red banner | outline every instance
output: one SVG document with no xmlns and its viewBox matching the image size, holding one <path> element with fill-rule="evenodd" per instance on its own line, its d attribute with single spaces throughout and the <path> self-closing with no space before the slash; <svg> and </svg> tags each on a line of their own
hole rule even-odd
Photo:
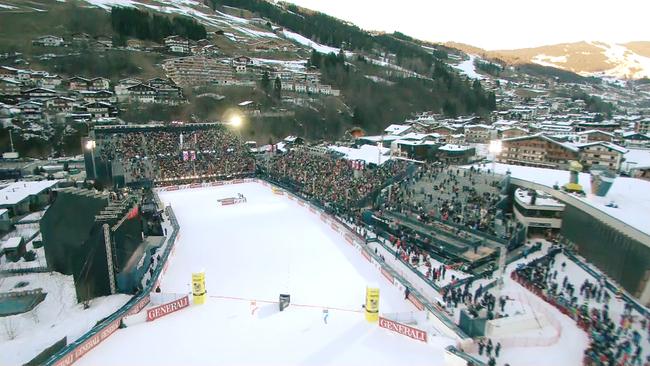
<svg viewBox="0 0 650 366">
<path fill-rule="evenodd" d="M 391 284 L 394 283 L 394 279 L 392 275 L 386 270 L 382 267 L 381 270 L 382 275 L 388 280 Z"/>
<path fill-rule="evenodd" d="M 179 189 L 178 186 L 170 186 L 165 190 L 170 191 L 174 191 Z"/>
<path fill-rule="evenodd" d="M 194 184 L 190 184 L 190 188 L 200 188 L 202 187 L 202 183 L 192 183 Z"/>
<path fill-rule="evenodd" d="M 408 296 L 408 300 L 419 310 L 424 310 L 424 306 L 423 305 L 413 294 L 409 294 Z"/>
<path fill-rule="evenodd" d="M 58 366 L 66 366 L 71 365 L 111 335 L 115 331 L 119 328 L 121 319 L 116 319 L 99 332 L 94 335 L 90 338 L 85 341 L 81 344 L 75 349 L 67 355 L 58 361 L 53 365 Z"/>
<path fill-rule="evenodd" d="M 364 249 L 361 249 L 361 252 L 364 257 L 370 262 L 371 261 L 371 257 L 369 253 Z"/>
<path fill-rule="evenodd" d="M 353 235 L 347 234 L 344 235 L 346 241 L 350 244 L 353 244 L 354 242 L 354 240 L 352 236 Z"/>
<path fill-rule="evenodd" d="M 399 323 L 393 321 L 379 316 L 379 321 L 378 323 L 380 327 L 387 329 L 392 331 L 426 343 L 427 341 L 427 332 Z"/>
<path fill-rule="evenodd" d="M 179 299 L 147 310 L 147 321 L 152 321 L 158 318 L 165 316 L 189 306 L 189 297 L 187 295 Z"/>
<path fill-rule="evenodd" d="M 224 185 L 224 182 L 222 181 L 214 181 L 216 182 L 212 182 L 212 186 L 219 186 Z"/>
</svg>

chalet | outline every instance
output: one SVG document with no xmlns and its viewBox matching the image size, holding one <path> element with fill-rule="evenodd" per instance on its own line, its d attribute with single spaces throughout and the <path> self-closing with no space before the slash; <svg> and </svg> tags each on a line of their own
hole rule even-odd
<svg viewBox="0 0 650 366">
<path fill-rule="evenodd" d="M 143 84 L 139 84 L 127 88 L 128 93 L 130 101 L 136 101 L 142 103 L 155 103 L 156 89 L 150 86 Z"/>
<path fill-rule="evenodd" d="M 597 130 L 588 130 L 586 131 L 576 132 L 577 142 L 582 143 L 596 142 L 600 141 L 611 142 L 614 140 L 614 134 L 608 132 Z"/>
<path fill-rule="evenodd" d="M 643 134 L 650 134 L 650 118 L 645 118 L 635 122 L 635 132 Z"/>
<path fill-rule="evenodd" d="M 624 146 L 628 147 L 629 146 L 637 146 L 639 147 L 650 146 L 650 135 L 630 131 L 622 134 L 622 138 Z"/>
<path fill-rule="evenodd" d="M 501 130 L 499 130 L 500 138 L 504 139 L 516 137 L 526 136 L 530 134 L 529 130 L 519 127 L 509 127 Z"/>
<path fill-rule="evenodd" d="M 238 56 L 232 59 L 232 65 L 234 66 L 239 64 L 241 65 L 248 66 L 252 66 L 254 63 L 252 59 L 250 57 L 246 56 Z"/>
<path fill-rule="evenodd" d="M 628 152 L 628 150 L 610 142 L 602 141 L 593 142 L 577 145 L 580 151 L 580 160 L 582 164 L 588 167 L 602 167 L 616 172 L 620 170 L 624 154 Z"/>
<path fill-rule="evenodd" d="M 64 45 L 64 41 L 62 37 L 55 36 L 51 35 L 45 35 L 47 36 L 42 36 L 32 41 L 33 46 L 34 45 L 46 47 L 55 47 L 62 46 Z"/>
<path fill-rule="evenodd" d="M 102 77 L 97 77 L 89 80 L 88 85 L 88 90 L 92 90 L 97 91 L 102 90 L 106 90 L 110 89 L 110 80 Z"/>
<path fill-rule="evenodd" d="M 0 66 L 0 78 L 8 78 L 17 79 L 18 77 L 19 70 L 11 67 L 5 66 Z"/>
<path fill-rule="evenodd" d="M 35 101 L 42 101 L 53 98 L 53 97 L 57 96 L 57 92 L 54 90 L 42 88 L 33 88 L 22 92 L 23 97 L 30 100 Z"/>
<path fill-rule="evenodd" d="M 142 84 L 142 80 L 135 78 L 127 78 L 119 81 L 115 88 L 115 94 L 118 102 L 121 102 L 127 100 L 129 95 L 128 88 L 135 85 Z"/>
<path fill-rule="evenodd" d="M 77 91 L 88 90 L 90 81 L 89 79 L 77 76 L 75 76 L 67 80 L 68 88 L 71 91 Z"/>
<path fill-rule="evenodd" d="M 608 132 L 614 132 L 614 130 L 622 128 L 621 127 L 620 123 L 613 121 L 605 121 L 601 122 L 581 122 L 577 124 L 576 129 L 577 132 L 592 130 L 598 130 Z"/>
<path fill-rule="evenodd" d="M 40 83 L 36 85 L 43 88 L 52 89 L 54 89 L 58 87 L 62 84 L 62 79 L 60 76 L 56 75 L 45 75 L 40 81 Z"/>
<path fill-rule="evenodd" d="M 91 118 L 97 118 L 114 117 L 117 113 L 116 109 L 114 108 L 112 104 L 103 102 L 93 102 L 95 103 L 90 103 L 83 105 L 83 109 L 93 117 Z"/>
<path fill-rule="evenodd" d="M 45 101 L 45 108 L 50 111 L 58 113 L 63 112 L 71 112 L 73 109 L 76 103 L 75 99 L 67 97 L 58 96 Z"/>
<path fill-rule="evenodd" d="M 468 125 L 464 126 L 464 132 L 466 141 L 472 143 L 486 143 L 497 138 L 497 130 L 491 126 L 483 124 L 477 124 L 475 125 Z"/>
<path fill-rule="evenodd" d="M 93 103 L 98 102 L 115 103 L 117 100 L 113 93 L 107 90 L 99 90 L 97 91 L 83 91 L 79 92 L 83 99 L 84 103 Z"/>
<path fill-rule="evenodd" d="M 75 43 L 86 43 L 93 39 L 92 38 L 89 34 L 85 33 L 74 33 L 72 36 L 72 42 Z"/>
<path fill-rule="evenodd" d="M 0 94 L 5 95 L 20 95 L 21 93 L 21 83 L 15 80 L 7 78 L 0 78 Z"/>
<path fill-rule="evenodd" d="M 167 51 L 173 53 L 184 54 L 188 54 L 191 52 L 189 40 L 183 37 L 174 35 L 173 36 L 169 36 L 164 39 L 164 44 Z"/>
<path fill-rule="evenodd" d="M 21 110 L 22 116 L 26 119 L 31 120 L 42 119 L 43 115 L 43 104 L 35 101 L 25 101 L 18 104 L 17 107 Z"/>
<path fill-rule="evenodd" d="M 412 131 L 413 130 L 412 126 L 408 125 L 392 124 L 390 125 L 384 129 L 384 133 L 390 135 L 394 135 L 401 136 L 406 134 Z"/>
<path fill-rule="evenodd" d="M 441 125 L 436 127 L 429 129 L 429 132 L 441 134 L 439 135 L 448 135 L 457 134 L 459 131 L 453 127 L 444 125 Z"/>
<path fill-rule="evenodd" d="M 157 103 L 172 105 L 176 105 L 180 104 L 183 100 L 182 89 L 178 87 L 174 86 L 167 86 L 156 89 L 156 93 L 154 101 Z"/>
<path fill-rule="evenodd" d="M 171 80 L 158 77 L 147 80 L 146 84 L 154 88 L 173 87 L 175 87 L 175 84 Z"/>
<path fill-rule="evenodd" d="M 575 146 L 569 143 L 562 143 L 543 134 L 534 134 L 536 135 L 525 136 L 506 139 L 502 139 L 502 150 L 497 156 L 497 161 L 507 164 L 522 165 L 556 169 L 567 169 L 570 162 L 579 160 L 579 149 Z"/>
</svg>

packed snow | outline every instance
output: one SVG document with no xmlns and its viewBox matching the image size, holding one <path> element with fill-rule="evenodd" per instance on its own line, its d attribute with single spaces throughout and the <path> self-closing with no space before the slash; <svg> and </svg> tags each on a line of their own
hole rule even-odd
<svg viewBox="0 0 650 366">
<path fill-rule="evenodd" d="M 338 54 L 339 50 L 340 49 L 320 44 L 310 40 L 307 38 L 297 33 L 286 30 L 283 31 L 284 36 L 296 42 L 314 49 L 319 52 L 327 54 L 332 53 Z"/>
<path fill-rule="evenodd" d="M 92 328 L 97 322 L 113 313 L 126 303 L 132 297 L 121 294 L 97 298 L 92 300 L 88 309 L 83 310 L 83 304 L 77 304 L 72 276 L 63 275 L 55 272 L 49 273 L 36 273 L 0 278 L 0 292 L 32 290 L 40 288 L 47 293 L 45 299 L 32 310 L 26 313 L 5 317 L 0 317 L 0 365 L 23 365 L 32 359 L 45 349 L 66 336 L 69 343 L 73 342 Z M 18 282 L 28 282 L 27 286 L 16 288 Z"/>
<path fill-rule="evenodd" d="M 477 57 L 473 55 L 469 55 L 469 59 L 461 62 L 453 67 L 459 70 L 468 77 L 472 79 L 476 79 L 480 80 L 483 79 L 483 76 L 477 73 L 474 62 Z"/>
<path fill-rule="evenodd" d="M 366 286 L 372 284 L 380 286 L 380 313 L 414 314 L 416 308 L 404 299 L 403 293 L 384 279 L 376 268 L 338 234 L 305 207 L 283 196 L 273 194 L 270 188 L 257 183 L 238 184 L 160 193 L 161 200 L 173 207 L 181 227 L 180 236 L 168 270 L 161 284 L 162 293 L 187 293 L 192 272 L 205 269 L 208 300 L 204 305 L 196 305 L 152 322 L 139 324 L 120 330 L 81 359 L 79 365 L 105 365 L 129 363 L 160 365 L 225 364 L 249 365 L 254 364 L 310 364 L 368 364 L 389 365 L 402 364 L 408 354 L 408 363 L 414 365 L 444 364 L 443 347 L 451 343 L 446 337 L 434 337 L 429 344 L 423 344 L 366 322 L 362 310 Z M 236 196 L 241 193 L 247 198 L 247 202 L 230 206 L 220 206 L 217 199 Z M 276 301 L 281 293 L 291 294 L 291 306 L 280 313 Z M 326 322 L 323 313 L 324 308 L 330 310 Z"/>
</svg>

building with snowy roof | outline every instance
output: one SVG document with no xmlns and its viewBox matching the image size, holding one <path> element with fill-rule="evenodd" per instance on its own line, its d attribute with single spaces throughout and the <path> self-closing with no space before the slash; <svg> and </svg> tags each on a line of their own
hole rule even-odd
<svg viewBox="0 0 650 366">
<path fill-rule="evenodd" d="M 50 191 L 59 184 L 57 180 L 45 180 L 33 182 L 21 181 L 15 182 L 6 186 L 0 190 L 0 209 L 7 209 L 9 217 L 11 217 L 32 211 L 31 208 L 36 208 L 47 204 L 50 200 Z"/>
<path fill-rule="evenodd" d="M 573 246 L 577 252 L 597 267 L 646 306 L 650 303 L 650 222 L 647 215 L 650 211 L 650 181 L 625 177 L 617 177 L 612 181 L 609 189 L 602 189 L 603 182 L 598 179 L 595 174 L 579 173 L 578 178 L 585 192 L 584 196 L 559 189 L 564 183 L 569 182 L 570 171 L 527 166 L 509 165 L 497 163 L 494 168 L 497 174 L 508 174 L 512 193 L 516 192 L 516 187 L 545 193 L 564 205 L 560 233 L 562 241 Z M 492 169 L 490 165 L 478 169 Z"/>
</svg>

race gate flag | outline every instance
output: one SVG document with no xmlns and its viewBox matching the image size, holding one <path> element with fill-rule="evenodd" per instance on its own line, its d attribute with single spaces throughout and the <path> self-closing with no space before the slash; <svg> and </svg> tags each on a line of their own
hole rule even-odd
<svg viewBox="0 0 650 366">
<path fill-rule="evenodd" d="M 379 288 L 375 287 L 366 287 L 365 317 L 368 322 L 378 322 L 379 298 Z"/>
<path fill-rule="evenodd" d="M 198 305 L 204 303 L 206 298 L 205 279 L 205 272 L 200 272 L 198 273 L 192 273 L 192 282 L 193 302 Z"/>
<path fill-rule="evenodd" d="M 425 331 L 415 328 L 381 317 L 379 317 L 379 321 L 378 325 L 381 327 L 392 331 L 426 343 L 427 341 L 427 334 Z"/>
<path fill-rule="evenodd" d="M 170 314 L 176 311 L 180 310 L 184 308 L 189 307 L 189 296 L 186 296 L 168 303 L 157 306 L 153 308 L 147 310 L 147 321 L 152 321 L 159 318 Z"/>
</svg>

